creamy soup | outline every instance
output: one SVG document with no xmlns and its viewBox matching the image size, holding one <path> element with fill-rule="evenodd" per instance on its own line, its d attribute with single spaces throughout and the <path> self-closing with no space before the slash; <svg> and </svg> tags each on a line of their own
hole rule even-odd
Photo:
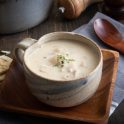
<svg viewBox="0 0 124 124">
<path fill-rule="evenodd" d="M 77 41 L 62 40 L 59 40 L 55 41 L 47 42 L 43 44 L 29 55 L 27 59 L 27 64 L 28 66 L 31 70 L 32 71 L 38 75 L 49 79 L 58 80 L 71 80 L 87 76 L 97 65 L 99 60 L 98 54 L 96 54 L 95 50 L 91 49 L 88 45 L 81 43 Z"/>
</svg>

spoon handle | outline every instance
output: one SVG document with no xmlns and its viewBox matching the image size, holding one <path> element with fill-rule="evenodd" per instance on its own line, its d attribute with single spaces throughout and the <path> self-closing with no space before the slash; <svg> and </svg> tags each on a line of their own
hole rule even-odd
<svg viewBox="0 0 124 124">
<path fill-rule="evenodd" d="M 116 46 L 119 51 L 124 54 L 124 38 L 123 40 L 119 42 Z"/>
</svg>

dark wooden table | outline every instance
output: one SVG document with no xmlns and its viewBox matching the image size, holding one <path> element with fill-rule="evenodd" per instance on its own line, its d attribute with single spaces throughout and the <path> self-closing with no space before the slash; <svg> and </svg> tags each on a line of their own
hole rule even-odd
<svg viewBox="0 0 124 124">
<path fill-rule="evenodd" d="M 62 17 L 57 8 L 55 4 L 50 15 L 47 20 L 42 23 L 39 25 L 33 28 L 20 33 L 13 34 L 9 35 L 0 35 L 0 49 L 5 50 L 7 50 L 12 51 L 16 44 L 24 38 L 27 37 L 31 37 L 37 39 L 41 37 L 43 35 L 50 32 L 59 31 L 72 31 L 82 25 L 88 23 L 88 22 L 94 15 L 97 11 L 101 11 L 101 4 L 95 4 L 91 6 L 84 12 L 83 12 L 79 18 L 75 20 L 67 20 Z M 40 117 L 36 117 L 27 115 L 14 113 L 10 112 L 0 111 L 0 124 L 20 124 L 22 123 L 33 124 L 37 123 L 35 124 L 42 123 L 40 124 L 46 123 L 44 124 L 57 123 L 61 124 L 68 123 L 80 123 L 78 122 L 70 122 L 59 120 L 49 119 Z"/>
</svg>

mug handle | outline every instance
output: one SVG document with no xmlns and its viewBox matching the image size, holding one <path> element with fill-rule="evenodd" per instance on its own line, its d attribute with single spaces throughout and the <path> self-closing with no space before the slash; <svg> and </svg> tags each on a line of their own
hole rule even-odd
<svg viewBox="0 0 124 124">
<path fill-rule="evenodd" d="M 26 38 L 24 39 L 16 45 L 15 49 L 14 50 L 14 58 L 21 64 L 23 64 L 23 59 L 25 50 L 30 46 L 37 42 L 37 40 L 35 39 L 30 38 Z"/>
</svg>

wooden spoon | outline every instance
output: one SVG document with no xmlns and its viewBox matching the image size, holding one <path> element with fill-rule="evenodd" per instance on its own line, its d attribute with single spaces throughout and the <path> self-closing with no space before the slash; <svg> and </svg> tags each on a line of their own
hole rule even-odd
<svg viewBox="0 0 124 124">
<path fill-rule="evenodd" d="M 97 35 L 103 42 L 112 47 L 116 49 L 124 54 L 124 38 L 123 38 L 121 33 L 117 30 L 115 26 L 108 21 L 104 19 L 96 19 L 94 22 L 94 29 Z"/>
</svg>

